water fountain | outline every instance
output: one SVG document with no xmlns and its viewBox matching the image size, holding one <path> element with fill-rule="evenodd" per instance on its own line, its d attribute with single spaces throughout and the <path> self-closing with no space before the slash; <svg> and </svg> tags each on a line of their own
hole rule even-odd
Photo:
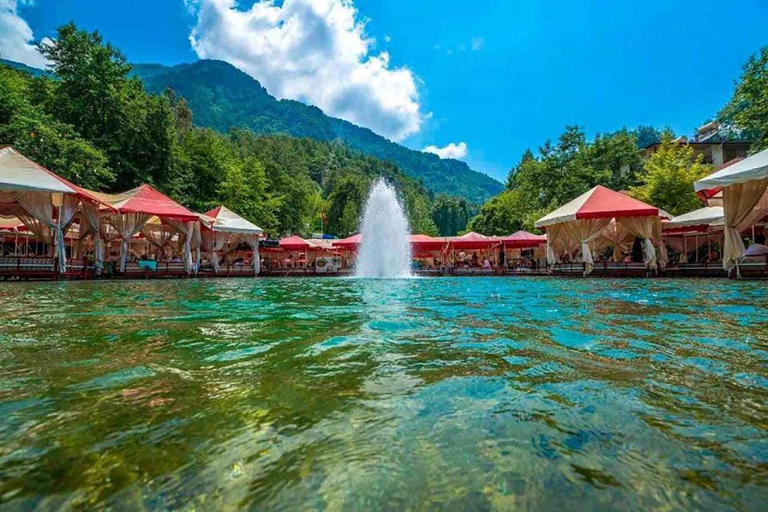
<svg viewBox="0 0 768 512">
<path fill-rule="evenodd" d="M 411 276 L 411 261 L 412 261 L 409 224 L 403 207 L 398 199 L 396 192 L 383 178 L 374 183 L 369 194 L 361 222 L 361 230 L 362 240 L 358 253 L 356 276 L 367 278 L 406 278 Z"/>
</svg>

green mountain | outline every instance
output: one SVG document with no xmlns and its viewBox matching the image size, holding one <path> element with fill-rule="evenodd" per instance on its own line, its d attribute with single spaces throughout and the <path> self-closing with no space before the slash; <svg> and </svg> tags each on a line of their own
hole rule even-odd
<svg viewBox="0 0 768 512">
<path fill-rule="evenodd" d="M 35 77 L 49 74 L 47 71 L 36 68 L 31 67 L 25 64 L 21 63 L 0 58 L 0 63 L 7 66 L 27 73 Z"/>
<path fill-rule="evenodd" d="M 134 73 L 143 80 L 149 91 L 159 93 L 169 88 L 187 100 L 194 114 L 194 124 L 225 132 L 232 127 L 242 127 L 261 134 L 286 134 L 298 137 L 307 137 L 323 141 L 341 139 L 353 149 L 395 163 L 408 175 L 421 180 L 430 190 L 464 197 L 473 202 L 482 202 L 501 191 L 503 185 L 487 175 L 474 171 L 464 162 L 448 159 L 444 160 L 434 155 L 412 150 L 381 137 L 370 130 L 324 114 L 320 109 L 297 101 L 276 99 L 256 80 L 227 63 L 220 61 L 202 60 L 197 62 L 170 67 L 154 64 L 134 65 Z"/>
</svg>

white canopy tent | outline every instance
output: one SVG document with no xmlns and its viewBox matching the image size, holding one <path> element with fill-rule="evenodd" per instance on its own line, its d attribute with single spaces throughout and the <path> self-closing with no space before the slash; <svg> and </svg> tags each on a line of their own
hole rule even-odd
<svg viewBox="0 0 768 512">
<path fill-rule="evenodd" d="M 712 193 L 722 188 L 724 217 L 723 267 L 728 271 L 735 267 L 739 274 L 738 263 L 746 250 L 741 235 L 742 231 L 757 223 L 768 214 L 768 150 L 764 150 L 696 182 L 694 186 L 697 192 Z"/>
<path fill-rule="evenodd" d="M 724 225 L 724 214 L 722 206 L 709 206 L 677 216 L 668 221 L 662 221 L 662 229 L 665 231 L 672 230 L 691 229 L 696 228 L 723 229 Z"/>
<path fill-rule="evenodd" d="M 611 236 L 608 229 L 612 222 L 619 224 L 631 235 L 643 239 L 644 263 L 650 268 L 655 270 L 660 262 L 664 266 L 667 260 L 666 250 L 661 242 L 661 218 L 670 218 L 666 212 L 621 193 L 602 186 L 598 185 L 535 222 L 535 227 L 545 229 L 547 233 L 547 254 L 548 264 L 552 265 L 556 263 L 559 254 L 580 247 L 586 275 L 592 271 L 594 264 L 590 244 L 599 238 Z M 626 235 L 616 231 L 612 237 L 615 243 L 623 243 Z M 658 243 L 659 253 L 657 257 L 653 242 Z"/>
<path fill-rule="evenodd" d="M 253 269 L 257 276 L 260 272 L 259 238 L 264 233 L 262 229 L 224 206 L 220 206 L 201 216 L 201 222 L 206 229 L 202 233 L 202 244 L 204 249 L 210 253 L 215 272 L 219 271 L 219 261 L 218 253 L 225 248 L 228 242 L 235 245 L 240 241 L 246 242 L 253 252 Z"/>
<path fill-rule="evenodd" d="M 680 263 L 688 263 L 688 252 L 696 251 L 705 244 L 711 247 L 713 241 L 722 245 L 722 232 L 724 228 L 724 215 L 722 206 L 710 206 L 680 215 L 662 223 L 662 229 L 665 243 L 680 254 Z"/>
<path fill-rule="evenodd" d="M 72 223 L 81 200 L 91 204 L 98 204 L 99 200 L 87 191 L 71 183 L 41 166 L 9 146 L 0 147 L 0 215 L 18 217 L 35 237 L 43 242 L 53 246 L 60 272 L 66 272 L 66 252 L 64 234 Z"/>
</svg>

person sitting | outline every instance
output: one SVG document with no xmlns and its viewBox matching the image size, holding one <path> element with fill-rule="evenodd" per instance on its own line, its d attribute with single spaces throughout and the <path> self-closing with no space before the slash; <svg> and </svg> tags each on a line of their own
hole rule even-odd
<svg viewBox="0 0 768 512">
<path fill-rule="evenodd" d="M 628 264 L 632 263 L 632 258 L 631 254 L 627 253 L 624 257 L 623 259 L 623 263 Z"/>
<path fill-rule="evenodd" d="M 467 255 L 464 251 L 460 251 L 459 255 L 458 253 L 458 258 L 459 266 L 467 266 Z"/>
<path fill-rule="evenodd" d="M 479 262 L 479 258 L 476 252 L 475 251 L 472 255 L 471 262 L 471 266 L 474 268 L 476 268 L 480 266 Z"/>
<path fill-rule="evenodd" d="M 483 261 L 482 267 L 484 270 L 488 270 L 492 269 L 492 265 L 489 259 L 486 257 Z"/>
<path fill-rule="evenodd" d="M 707 256 L 707 261 L 710 262 L 716 262 L 720 260 L 720 256 L 718 252 L 714 249 L 711 249 Z"/>
<path fill-rule="evenodd" d="M 172 263 L 181 263 L 182 261 L 181 257 L 179 255 L 175 255 L 171 260 Z"/>
</svg>

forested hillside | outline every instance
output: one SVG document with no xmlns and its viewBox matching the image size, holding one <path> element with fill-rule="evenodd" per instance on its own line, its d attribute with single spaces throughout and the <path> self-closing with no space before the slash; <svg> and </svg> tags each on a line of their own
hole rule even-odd
<svg viewBox="0 0 768 512">
<path fill-rule="evenodd" d="M 434 234 L 439 230 L 432 220 L 432 198 L 424 186 L 401 172 L 396 165 L 355 151 L 340 141 L 327 142 L 281 135 L 258 135 L 242 128 L 223 133 L 195 126 L 195 114 L 186 101 L 173 93 L 153 94 L 146 91 L 141 80 L 131 75 L 131 66 L 119 51 L 103 41 L 97 33 L 87 33 L 70 24 L 60 28 L 55 41 L 40 48 L 52 63 L 50 73 L 32 75 L 26 71 L 0 65 L 0 145 L 12 145 L 42 165 L 84 187 L 101 191 L 122 191 L 148 182 L 198 212 L 222 203 L 266 229 L 271 234 L 297 233 L 306 235 L 320 229 L 324 217 L 326 231 L 344 236 L 355 231 L 369 184 L 380 175 L 397 184 L 414 230 Z"/>
<path fill-rule="evenodd" d="M 169 88 L 188 101 L 195 114 L 195 124 L 225 133 L 232 127 L 246 128 L 260 134 L 285 134 L 325 141 L 342 140 L 353 149 L 394 163 L 408 175 L 422 181 L 430 191 L 461 196 L 473 202 L 482 202 L 503 189 L 502 184 L 486 175 L 472 170 L 464 162 L 448 159 L 442 160 L 435 155 L 409 149 L 386 139 L 366 129 L 345 121 L 327 116 L 318 108 L 295 101 L 275 99 L 254 79 L 227 63 L 219 61 L 203 60 L 190 64 L 166 67 L 153 64 L 135 65 L 132 72 L 141 78 L 151 92 L 160 93 Z"/>
<path fill-rule="evenodd" d="M 547 140 L 536 153 L 527 150 L 509 173 L 506 190 L 485 203 L 469 224 L 469 229 L 490 235 L 511 233 L 519 229 L 532 230 L 537 219 L 597 185 L 603 185 L 618 191 L 625 191 L 635 197 L 677 216 L 703 206 L 693 190 L 693 183 L 713 171 L 712 167 L 703 164 L 703 155 L 695 156 L 692 146 L 676 140 L 670 130 L 645 126 L 597 135 L 590 141 L 581 127 L 569 126 L 554 142 Z M 720 140 L 749 140 L 752 153 L 768 148 L 768 45 L 749 58 L 735 87 L 733 97 L 716 116 L 721 125 Z M 640 150 L 660 140 L 661 145 L 651 157 L 643 162 Z M 713 120 L 704 118 L 702 124 Z"/>
</svg>

